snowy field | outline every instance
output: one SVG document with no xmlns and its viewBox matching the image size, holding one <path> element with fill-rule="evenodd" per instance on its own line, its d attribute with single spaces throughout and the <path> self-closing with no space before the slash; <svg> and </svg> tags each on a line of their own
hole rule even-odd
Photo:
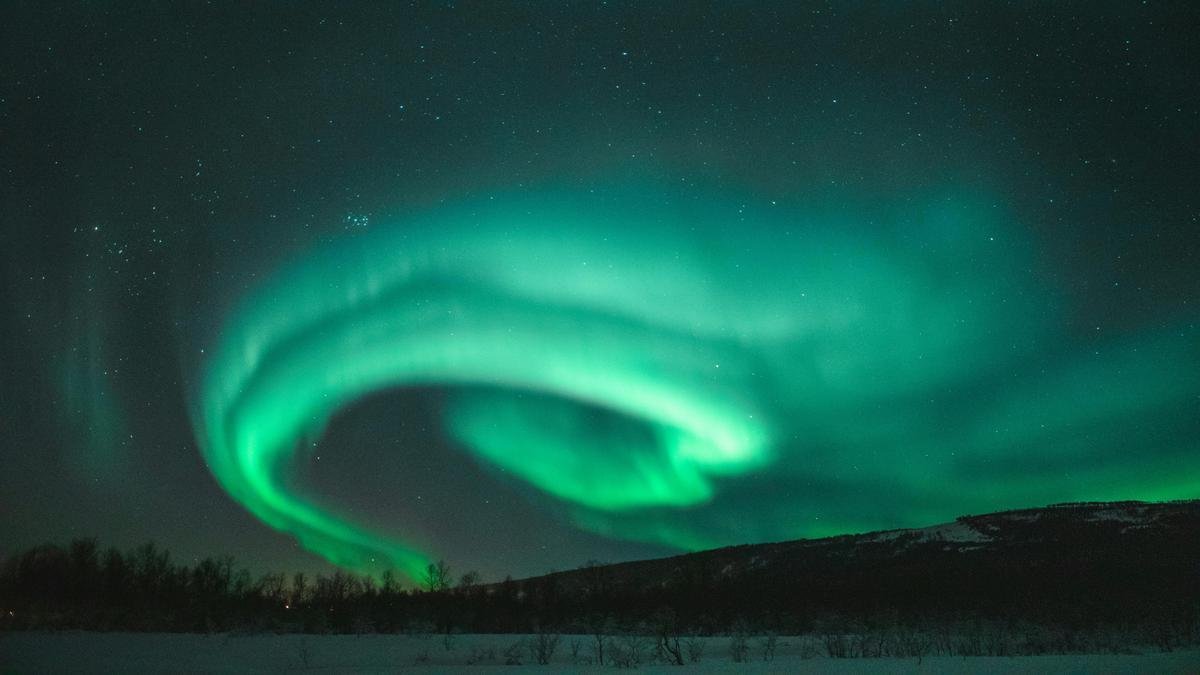
<svg viewBox="0 0 1200 675">
<path fill-rule="evenodd" d="M 399 635 L 222 635 L 60 632 L 0 634 L 0 673 L 229 673 L 258 672 L 379 673 L 401 670 L 420 672 L 478 671 L 597 672 L 614 668 L 595 665 L 589 636 L 561 636 L 549 665 L 538 666 L 534 649 L 535 638 L 505 635 L 458 635 L 447 641 L 440 636 L 418 637 Z M 700 659 L 681 668 L 652 661 L 652 641 L 645 640 L 646 652 L 638 671 L 656 673 L 701 672 L 819 673 L 1075 673 L 1085 674 L 1127 673 L 1200 673 L 1200 651 L 1152 652 L 1139 655 L 1077 655 L 1017 657 L 927 657 L 919 663 L 914 659 L 832 659 L 813 655 L 812 642 L 798 637 L 780 637 L 774 660 L 766 662 L 754 642 L 745 663 L 731 661 L 729 638 L 705 638 Z M 505 665 L 506 660 L 520 660 L 521 665 Z"/>
</svg>

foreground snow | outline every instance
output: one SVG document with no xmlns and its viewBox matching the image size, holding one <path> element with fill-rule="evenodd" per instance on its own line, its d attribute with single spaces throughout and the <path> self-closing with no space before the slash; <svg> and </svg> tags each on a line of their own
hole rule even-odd
<svg viewBox="0 0 1200 675">
<path fill-rule="evenodd" d="M 603 667 L 589 664 L 593 658 L 589 636 L 562 635 L 549 666 L 538 666 L 528 646 L 534 638 L 508 635 L 457 635 L 447 642 L 442 636 L 366 635 L 222 635 L 61 632 L 0 634 L 0 672 L 33 673 L 230 673 L 259 672 L 383 673 L 401 668 L 429 672 L 490 670 L 554 672 L 604 671 Z M 928 657 L 919 663 L 914 659 L 832 659 L 815 656 L 802 638 L 780 637 L 774 661 L 764 662 L 759 649 L 753 646 L 747 663 L 732 663 L 729 653 L 729 638 L 705 638 L 701 661 L 679 668 L 659 663 L 643 663 L 638 670 L 652 673 L 701 672 L 877 673 L 1200 673 L 1200 651 L 1119 655 L 1075 655 L 1016 657 Z M 505 666 L 506 653 L 520 658 L 522 667 Z"/>
</svg>

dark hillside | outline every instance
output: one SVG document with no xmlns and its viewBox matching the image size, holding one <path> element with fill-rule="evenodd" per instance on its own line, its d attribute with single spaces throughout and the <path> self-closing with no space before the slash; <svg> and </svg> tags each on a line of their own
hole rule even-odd
<svg viewBox="0 0 1200 675">
<path fill-rule="evenodd" d="M 1074 635 L 1134 635 L 1167 648 L 1200 640 L 1200 502 L 1068 504 L 970 517 L 926 528 L 723 548 L 662 559 L 581 568 L 529 579 L 481 585 L 469 574 L 457 585 L 449 572 L 424 589 L 402 589 L 394 577 L 377 580 L 342 573 L 310 580 L 273 573 L 254 580 L 226 559 L 208 559 L 191 568 L 174 565 L 166 552 L 148 545 L 129 553 L 99 550 L 93 540 L 76 541 L 66 548 L 46 544 L 6 560 L 0 570 L 0 625 L 11 629 L 76 628 L 169 631 L 253 630 L 328 632 L 401 631 L 527 632 L 535 629 L 568 632 L 668 630 L 704 634 L 725 633 L 732 625 L 759 631 L 849 633 L 896 630 L 1016 635 L 1026 651 L 1071 649 Z M 1031 645 L 1029 635 L 1053 633 L 1049 647 Z"/>
</svg>

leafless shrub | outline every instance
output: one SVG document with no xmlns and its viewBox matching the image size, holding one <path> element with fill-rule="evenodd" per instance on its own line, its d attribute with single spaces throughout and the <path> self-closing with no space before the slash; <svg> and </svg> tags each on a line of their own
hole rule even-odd
<svg viewBox="0 0 1200 675">
<path fill-rule="evenodd" d="M 818 642 L 811 636 L 805 635 L 800 638 L 800 643 L 799 654 L 802 659 L 810 659 L 816 657 L 818 653 Z"/>
<path fill-rule="evenodd" d="M 886 655 L 887 649 L 887 637 L 885 633 L 881 631 L 869 631 L 853 636 L 851 652 L 853 656 L 864 658 L 880 658 Z"/>
<path fill-rule="evenodd" d="M 705 643 L 703 639 L 696 636 L 689 636 L 684 643 L 688 659 L 692 663 L 699 663 L 703 657 L 705 649 Z"/>
<path fill-rule="evenodd" d="M 663 608 L 654 614 L 652 621 L 657 639 L 655 656 L 661 661 L 674 665 L 684 665 L 683 651 L 678 634 L 676 616 L 674 611 L 669 608 Z"/>
<path fill-rule="evenodd" d="M 548 665 L 557 649 L 560 639 L 560 635 L 546 632 L 537 632 L 527 646 L 531 656 L 539 665 Z"/>
<path fill-rule="evenodd" d="M 934 653 L 938 655 L 952 655 L 953 644 L 951 627 L 947 624 L 942 624 L 938 629 L 934 635 Z"/>
<path fill-rule="evenodd" d="M 916 630 L 898 632 L 895 637 L 895 656 L 907 658 L 916 658 L 919 664 L 931 651 L 933 644 L 933 636 Z"/>
<path fill-rule="evenodd" d="M 611 637 L 602 634 L 592 635 L 591 646 L 593 662 L 598 665 L 605 665 L 606 655 L 611 662 L 611 653 L 613 646 L 613 641 Z"/>
<path fill-rule="evenodd" d="M 592 650 L 595 663 L 601 666 L 605 665 L 606 650 L 611 646 L 612 642 L 608 635 L 614 631 L 614 625 L 612 619 L 608 617 L 604 617 L 597 615 L 591 618 L 588 623 L 592 640 Z"/>
<path fill-rule="evenodd" d="M 580 660 L 580 652 L 584 642 L 579 638 L 572 638 L 569 644 L 571 655 L 572 663 L 578 664 Z"/>
<path fill-rule="evenodd" d="M 983 638 L 981 631 L 976 627 L 972 627 L 968 631 L 963 634 L 958 636 L 954 643 L 953 655 L 960 656 L 980 656 L 984 655 Z"/>
<path fill-rule="evenodd" d="M 682 646 L 680 640 L 677 636 L 670 635 L 666 636 L 659 636 L 656 652 L 658 659 L 668 664 L 681 666 L 685 664 Z"/>
<path fill-rule="evenodd" d="M 636 668 L 644 662 L 650 642 L 646 637 L 636 632 L 624 634 L 619 640 L 609 643 L 610 662 L 618 668 L 627 669 Z"/>
<path fill-rule="evenodd" d="M 505 649 L 504 654 L 504 664 L 511 666 L 518 666 L 522 665 L 523 655 L 526 649 L 524 639 L 515 642 Z"/>
<path fill-rule="evenodd" d="M 495 663 L 496 659 L 496 651 L 494 647 L 481 648 L 477 647 L 472 649 L 471 653 L 467 660 L 468 665 L 486 664 Z"/>
<path fill-rule="evenodd" d="M 736 663 L 742 663 L 748 660 L 749 654 L 749 638 L 750 632 L 748 624 L 743 620 L 736 621 L 731 629 L 729 651 L 731 660 Z"/>
<path fill-rule="evenodd" d="M 763 661 L 773 661 L 775 657 L 778 644 L 778 640 L 777 635 L 772 632 L 763 637 L 760 643 L 761 656 Z"/>
<path fill-rule="evenodd" d="M 984 630 L 982 636 L 982 650 L 985 655 L 990 656 L 1007 656 L 1012 655 L 1011 646 L 1009 637 L 1001 626 L 995 625 L 989 625 Z"/>
<path fill-rule="evenodd" d="M 826 632 L 822 637 L 822 642 L 824 646 L 826 654 L 829 658 L 849 658 L 852 653 L 852 647 L 850 639 L 845 634 L 838 632 Z"/>
</svg>

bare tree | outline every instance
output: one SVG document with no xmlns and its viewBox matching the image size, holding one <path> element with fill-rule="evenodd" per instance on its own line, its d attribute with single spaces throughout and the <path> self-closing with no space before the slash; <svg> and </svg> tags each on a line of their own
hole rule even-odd
<svg viewBox="0 0 1200 675">
<path fill-rule="evenodd" d="M 465 594 L 469 594 L 472 589 L 477 586 L 480 580 L 480 576 L 478 572 L 474 571 L 468 571 L 461 576 L 457 588 Z"/>
<path fill-rule="evenodd" d="M 605 665 L 606 647 L 610 641 L 608 634 L 614 631 L 615 627 L 613 620 L 609 617 L 598 615 L 592 615 L 588 621 L 588 627 L 593 639 L 593 652 L 596 664 L 601 666 Z"/>
<path fill-rule="evenodd" d="M 381 594 L 391 596 L 398 594 L 402 587 L 400 582 L 397 576 L 393 570 L 389 569 L 384 571 L 382 577 Z"/>
<path fill-rule="evenodd" d="M 590 598 L 602 598 L 607 594 L 609 583 L 609 575 L 608 566 L 604 563 L 593 559 L 588 561 L 578 569 L 584 570 L 585 592 Z"/>
<path fill-rule="evenodd" d="M 451 574 L 449 565 L 443 560 L 440 560 L 435 563 L 430 563 L 426 568 L 420 580 L 423 587 L 430 592 L 440 592 L 449 588 L 450 584 Z"/>
<path fill-rule="evenodd" d="M 294 606 L 298 606 L 306 600 L 308 588 L 305 574 L 301 572 L 297 572 L 293 577 L 290 602 L 289 607 Z"/>
<path fill-rule="evenodd" d="M 262 576 L 258 583 L 258 592 L 260 596 L 278 605 L 285 604 L 287 595 L 286 590 L 286 578 L 284 574 L 280 573 L 267 573 Z"/>
<path fill-rule="evenodd" d="M 684 666 L 684 659 L 677 628 L 677 618 L 675 612 L 667 606 L 657 610 L 652 619 L 657 642 L 656 648 L 660 658 L 666 662 L 676 665 Z"/>
</svg>

